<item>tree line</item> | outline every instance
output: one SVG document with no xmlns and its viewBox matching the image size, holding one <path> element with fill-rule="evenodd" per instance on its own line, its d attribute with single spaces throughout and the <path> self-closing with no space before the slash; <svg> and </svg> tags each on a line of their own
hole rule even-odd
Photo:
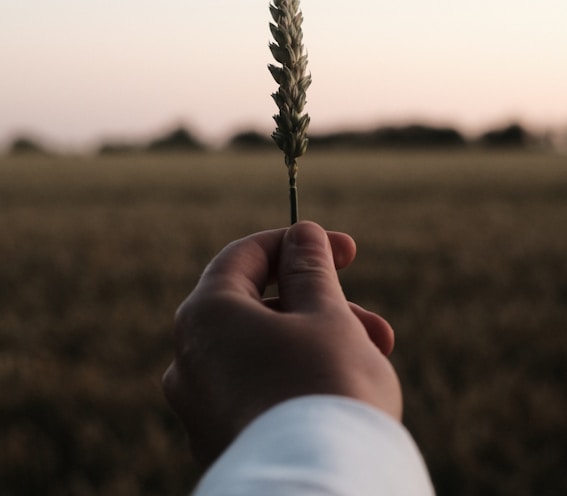
<svg viewBox="0 0 567 496">
<path fill-rule="evenodd" d="M 363 131 L 339 131 L 322 134 L 313 134 L 309 136 L 311 149 L 344 148 L 363 149 L 383 148 L 398 149 L 420 149 L 480 147 L 490 149 L 520 149 L 535 146 L 550 146 L 549 138 L 543 136 L 539 136 L 529 131 L 520 124 L 514 123 L 502 127 L 488 130 L 473 138 L 467 137 L 458 130 L 451 127 L 439 127 L 421 124 L 411 124 L 400 126 L 383 126 Z M 184 127 L 177 127 L 143 144 L 121 141 L 108 141 L 101 144 L 95 152 L 100 155 L 112 155 L 132 153 L 188 152 L 209 150 L 210 146 Z M 254 130 L 248 130 L 234 134 L 224 147 L 231 150 L 267 150 L 275 146 L 270 136 Z M 13 140 L 7 152 L 15 155 L 28 154 L 51 154 L 49 147 L 39 140 L 26 136 L 20 136 Z"/>
</svg>

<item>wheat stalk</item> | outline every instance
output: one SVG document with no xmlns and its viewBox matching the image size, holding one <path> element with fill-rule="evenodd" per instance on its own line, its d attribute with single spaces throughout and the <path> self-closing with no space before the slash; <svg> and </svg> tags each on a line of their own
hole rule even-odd
<svg viewBox="0 0 567 496">
<path fill-rule="evenodd" d="M 298 168 L 296 159 L 304 154 L 308 145 L 307 131 L 310 121 L 309 114 L 303 113 L 306 102 L 306 92 L 311 83 L 311 76 L 306 73 L 308 57 L 304 52 L 302 27 L 303 15 L 299 8 L 299 0 L 273 0 L 270 9 L 272 17 L 275 23 L 270 23 L 270 27 L 275 43 L 270 43 L 269 47 L 275 59 L 282 66 L 268 65 L 269 69 L 280 89 L 271 95 L 279 109 L 279 114 L 273 115 L 277 126 L 272 137 L 285 156 L 285 163 L 288 169 L 289 177 L 291 218 L 293 225 L 298 219 L 297 187 L 296 183 Z"/>
</svg>

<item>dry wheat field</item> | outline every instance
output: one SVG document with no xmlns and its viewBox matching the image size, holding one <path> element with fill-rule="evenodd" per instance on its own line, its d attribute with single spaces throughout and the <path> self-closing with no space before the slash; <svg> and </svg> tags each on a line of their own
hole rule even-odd
<svg viewBox="0 0 567 496">
<path fill-rule="evenodd" d="M 195 283 L 204 265 L 226 242 L 257 230 L 283 226 L 288 222 L 287 173 L 278 152 L 251 153 L 208 152 L 183 155 L 153 155 L 101 157 L 0 157 L 0 493 L 4 496 L 185 495 L 198 475 L 188 453 L 183 431 L 162 397 L 159 378 L 172 357 L 171 329 L 174 310 Z M 336 152 L 309 153 L 299 164 L 300 216 L 351 234 L 358 243 L 358 260 L 341 274 L 346 296 L 384 315 L 398 333 L 393 359 L 405 392 L 405 421 L 425 454 L 439 496 L 554 496 L 567 493 L 567 364 L 567 157 L 549 152 Z"/>
</svg>

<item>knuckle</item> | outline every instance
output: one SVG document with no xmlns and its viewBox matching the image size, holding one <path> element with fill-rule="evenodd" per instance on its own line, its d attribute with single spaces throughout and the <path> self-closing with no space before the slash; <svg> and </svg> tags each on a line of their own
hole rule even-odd
<svg viewBox="0 0 567 496">
<path fill-rule="evenodd" d="M 175 396 L 175 392 L 177 391 L 177 383 L 178 381 L 177 368 L 175 360 L 167 369 L 162 376 L 162 389 L 167 399 L 171 402 Z"/>
<path fill-rule="evenodd" d="M 217 298 L 206 296 L 190 296 L 182 305 L 176 314 L 174 325 L 174 333 L 176 345 L 177 357 L 184 365 L 192 360 L 193 355 L 204 346 L 207 341 L 211 339 L 211 330 L 214 330 L 215 319 L 218 319 L 220 306 Z"/>
</svg>

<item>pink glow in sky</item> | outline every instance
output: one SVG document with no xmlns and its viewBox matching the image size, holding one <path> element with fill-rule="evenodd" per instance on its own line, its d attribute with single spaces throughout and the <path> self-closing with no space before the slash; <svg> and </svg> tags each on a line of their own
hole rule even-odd
<svg viewBox="0 0 567 496">
<path fill-rule="evenodd" d="M 256 0 L 160 0 L 97 0 L 20 0 L 12 2 L 0 0 L 0 144 L 19 132 L 31 132 L 63 146 L 86 146 L 106 137 L 145 137 L 165 127 L 184 122 L 204 138 L 219 141 L 238 128 L 254 127 L 269 133 L 275 108 L 269 94 L 276 88 L 265 66 L 271 61 L 267 45 L 270 40 L 268 2 Z M 303 0 L 305 44 L 308 50 L 313 83 L 307 96 L 313 131 L 414 120 L 451 124 L 470 132 L 515 120 L 537 126 L 567 127 L 567 2 L 563 0 L 431 0 L 403 0 L 384 2 L 376 0 Z"/>
</svg>

